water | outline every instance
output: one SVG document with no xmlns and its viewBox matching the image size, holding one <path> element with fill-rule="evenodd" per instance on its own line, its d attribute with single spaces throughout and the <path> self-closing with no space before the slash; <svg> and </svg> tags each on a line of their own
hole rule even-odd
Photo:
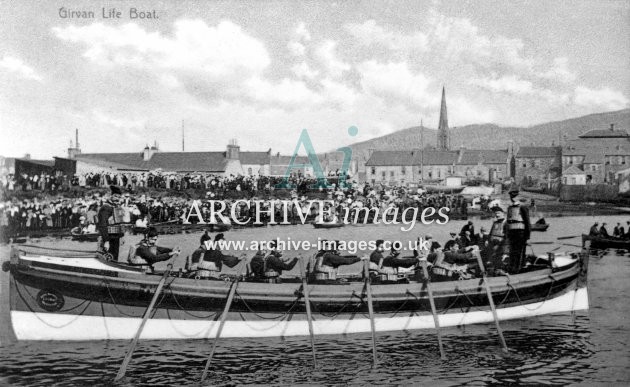
<svg viewBox="0 0 630 387">
<path fill-rule="evenodd" d="M 316 336 L 318 368 L 312 369 L 309 337 L 292 338 L 232 339 L 219 341 L 207 383 L 225 385 L 252 384 L 398 384 L 465 385 L 546 384 L 558 385 L 627 384 L 630 380 L 630 351 L 629 296 L 630 256 L 611 251 L 602 257 L 592 256 L 589 269 L 589 294 L 591 309 L 574 315 L 564 314 L 501 323 L 510 353 L 502 354 L 496 332 L 491 324 L 443 329 L 447 360 L 440 360 L 436 337 L 432 331 L 383 333 L 377 334 L 379 361 L 377 369 L 371 369 L 371 335 Z M 113 380 L 125 354 L 129 342 L 30 342 L 4 343 L 0 349 L 0 385 L 48 386 L 53 385 L 107 385 Z M 193 385 L 197 383 L 211 347 L 212 341 L 143 341 L 138 346 L 122 385 Z M 443 243 L 452 229 L 458 231 L 464 223 L 454 221 L 446 225 L 417 225 L 412 232 L 403 235 L 396 226 L 377 226 L 349 227 L 339 230 L 315 230 L 309 225 L 238 230 L 225 233 L 232 240 L 266 239 L 291 236 L 294 240 L 305 238 L 314 242 L 318 236 L 329 239 L 362 240 L 382 238 L 409 240 L 429 233 Z M 578 235 L 595 222 L 604 220 L 610 225 L 628 220 L 624 217 L 566 217 L 548 219 L 551 225 L 549 232 L 532 234 L 532 242 L 555 241 L 558 236 Z M 198 242 L 199 234 L 160 237 L 160 245 L 181 245 L 183 253 L 175 266 L 179 268 Z M 93 245 L 51 240 L 40 244 L 87 249 Z M 556 244 L 532 244 L 535 253 L 544 253 L 562 245 Z M 489 227 L 490 221 L 476 221 L 474 225 Z M 580 245 L 580 238 L 564 241 Z M 1 250 L 3 259 L 7 258 L 7 248 Z M 564 245 L 559 251 L 576 249 Z M 347 270 L 359 270 L 358 266 Z"/>
</svg>

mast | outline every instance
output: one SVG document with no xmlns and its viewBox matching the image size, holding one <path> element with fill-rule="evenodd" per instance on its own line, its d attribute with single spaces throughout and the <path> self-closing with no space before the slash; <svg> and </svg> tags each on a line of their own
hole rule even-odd
<svg viewBox="0 0 630 387">
<path fill-rule="evenodd" d="M 420 181 L 422 184 L 423 180 L 423 169 L 424 149 L 424 145 L 423 126 L 423 121 L 421 118 L 421 136 L 420 141 L 421 139 L 420 150 L 421 154 L 420 167 Z"/>
</svg>

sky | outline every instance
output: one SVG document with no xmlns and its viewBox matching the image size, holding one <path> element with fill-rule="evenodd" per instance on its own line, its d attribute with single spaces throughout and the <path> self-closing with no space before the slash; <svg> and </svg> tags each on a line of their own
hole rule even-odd
<svg viewBox="0 0 630 387">
<path fill-rule="evenodd" d="M 161 151 L 181 151 L 184 122 L 186 151 L 223 151 L 230 139 L 236 139 L 242 150 L 293 153 L 302 130 L 306 128 L 317 153 L 421 124 L 433 128 L 437 127 L 442 86 L 446 91 L 450 127 L 479 123 L 526 126 L 630 107 L 630 2 L 626 1 L 222 1 L 132 1 L 0 1 L 0 155 L 19 158 L 28 153 L 34 158 L 64 157 L 77 128 L 82 152 L 141 152 L 145 145 L 157 142 Z M 157 19 L 130 19 L 130 8 L 151 12 Z M 71 12 L 93 11 L 94 19 L 61 17 Z M 103 8 L 121 10 L 121 19 L 102 18 Z M 350 137 L 348 127 L 357 126 L 358 135 Z"/>
</svg>

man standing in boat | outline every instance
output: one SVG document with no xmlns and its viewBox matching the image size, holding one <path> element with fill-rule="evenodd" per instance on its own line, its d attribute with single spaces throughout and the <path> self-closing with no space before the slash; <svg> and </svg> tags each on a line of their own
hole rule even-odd
<svg viewBox="0 0 630 387">
<path fill-rule="evenodd" d="M 514 184 L 510 187 L 509 194 L 511 203 L 507 210 L 507 240 L 509 248 L 509 257 L 508 270 L 512 273 L 518 273 L 524 265 L 527 242 L 530 239 L 531 227 L 528 209 L 521 205 L 519 198 L 519 188 Z"/>
</svg>

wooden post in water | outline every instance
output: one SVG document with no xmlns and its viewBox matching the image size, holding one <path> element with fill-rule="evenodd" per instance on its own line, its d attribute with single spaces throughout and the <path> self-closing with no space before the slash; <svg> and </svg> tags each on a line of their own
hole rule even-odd
<svg viewBox="0 0 630 387">
<path fill-rule="evenodd" d="M 308 324 L 309 332 L 311 343 L 313 362 L 313 367 L 316 368 L 317 367 L 316 352 L 314 337 L 313 323 L 310 304 L 309 293 L 307 287 L 307 278 L 302 258 L 300 255 L 299 259 L 300 269 L 302 280 L 302 288 L 303 292 Z"/>
<path fill-rule="evenodd" d="M 431 286 L 430 279 L 427 267 L 427 263 L 426 258 L 420 261 L 423 273 L 425 277 L 426 281 L 426 286 L 430 304 L 436 330 L 438 341 L 441 359 L 445 360 L 446 358 L 445 352 L 443 346 L 439 322 Z"/>
<path fill-rule="evenodd" d="M 224 309 L 221 318 L 217 331 L 209 356 L 202 374 L 200 382 L 204 382 L 207 377 L 208 371 L 219 339 L 221 334 L 230 308 L 241 276 L 242 276 L 247 266 L 247 262 L 246 258 L 243 258 L 243 262 L 241 267 L 237 272 L 237 276 L 232 283 Z"/>
<path fill-rule="evenodd" d="M 139 340 L 141 334 L 147 321 L 151 314 L 164 285 L 171 271 L 173 264 L 169 263 L 166 270 L 163 275 L 159 283 L 151 301 L 145 313 L 126 355 L 122 364 L 113 382 L 119 382 L 125 375 L 127 367 L 131 359 L 136 346 Z"/>
<path fill-rule="evenodd" d="M 373 360 L 373 367 L 374 369 L 377 365 L 378 360 L 377 357 L 376 336 L 375 325 L 373 307 L 372 295 L 371 290 L 371 283 L 369 269 L 369 259 L 364 259 L 364 266 L 365 286 L 367 295 L 367 299 L 368 309 L 371 327 L 372 340 Z"/>
<path fill-rule="evenodd" d="M 483 261 L 480 254 L 476 254 L 483 281 L 489 302 L 490 307 L 493 315 L 494 320 L 502 347 L 503 352 L 508 353 L 508 349 L 502 331 L 500 327 L 495 305 L 493 300 L 489 282 L 488 282 Z"/>
</svg>

